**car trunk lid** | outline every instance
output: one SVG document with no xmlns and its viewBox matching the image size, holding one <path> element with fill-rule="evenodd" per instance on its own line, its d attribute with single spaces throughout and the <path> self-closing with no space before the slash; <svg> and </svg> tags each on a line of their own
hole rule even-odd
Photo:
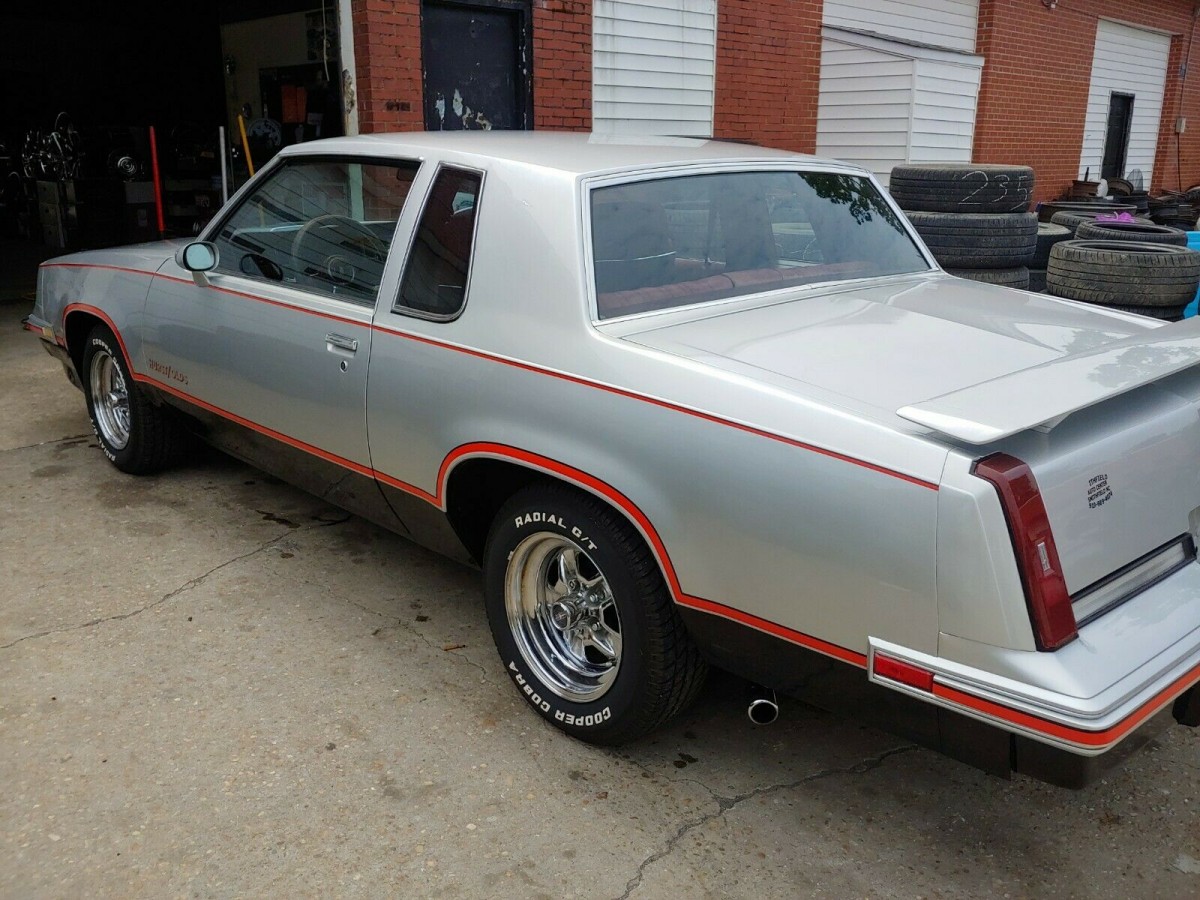
<svg viewBox="0 0 1200 900">
<path fill-rule="evenodd" d="M 1200 321 L 1165 326 L 1147 319 L 1114 316 L 1027 293 L 1000 290 L 1011 315 L 988 317 L 982 299 L 998 290 L 964 281 L 935 278 L 899 285 L 858 288 L 674 323 L 625 336 L 628 340 L 769 381 L 777 387 L 809 385 L 860 409 L 873 408 L 931 430 L 981 457 L 1000 450 L 1028 462 L 1041 490 L 1067 585 L 1081 618 L 1107 608 L 1112 597 L 1143 585 L 1169 561 L 1195 554 L 1178 543 L 1198 527 L 1200 502 L 1200 368 Z"/>
</svg>

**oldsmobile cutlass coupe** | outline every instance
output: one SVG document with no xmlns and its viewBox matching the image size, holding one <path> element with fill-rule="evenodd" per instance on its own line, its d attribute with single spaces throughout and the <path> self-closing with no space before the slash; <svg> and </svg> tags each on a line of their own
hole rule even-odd
<svg viewBox="0 0 1200 900">
<path fill-rule="evenodd" d="M 1078 785 L 1164 724 L 1200 721 L 1200 324 L 1174 324 L 954 278 L 941 271 L 896 206 L 862 169 L 794 154 L 695 140 L 626 141 L 574 135 L 496 133 L 351 137 L 290 147 L 234 197 L 198 240 L 74 254 L 44 264 L 34 313 L 26 321 L 84 394 L 102 451 L 123 472 L 160 470 L 195 436 L 426 546 L 483 567 L 486 611 L 505 669 L 535 712 L 576 738 L 608 744 L 634 739 L 665 722 L 694 698 L 709 663 L 833 709 L 863 711 L 875 722 L 991 771 Z"/>
</svg>

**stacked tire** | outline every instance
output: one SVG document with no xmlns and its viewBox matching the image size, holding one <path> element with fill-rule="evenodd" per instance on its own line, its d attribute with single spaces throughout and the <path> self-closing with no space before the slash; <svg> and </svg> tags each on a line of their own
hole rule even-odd
<svg viewBox="0 0 1200 900">
<path fill-rule="evenodd" d="M 1187 233 L 1179 229 L 1142 221 L 1131 222 L 1096 219 L 1082 224 L 1076 230 L 1075 237 L 1080 240 L 1119 240 L 1143 243 L 1156 243 L 1184 247 L 1188 246 Z"/>
<path fill-rule="evenodd" d="M 1072 238 L 1073 234 L 1070 228 L 1056 223 L 1039 221 L 1038 226 L 1035 251 L 1033 258 L 1029 265 L 1030 274 L 1029 291 L 1045 292 L 1047 283 L 1047 268 L 1052 248 L 1057 244 Z"/>
<path fill-rule="evenodd" d="M 1170 320 L 1179 319 L 1200 285 L 1200 252 L 1168 243 L 1150 243 L 1109 238 L 1104 240 L 1073 240 L 1056 244 L 1051 251 L 1047 273 L 1047 292 L 1056 296 L 1098 304 L 1124 311 Z"/>
<path fill-rule="evenodd" d="M 1029 287 L 1029 265 L 1037 251 L 1038 231 L 1037 216 L 1028 212 L 1033 190 L 1033 171 L 1030 167 L 970 164 L 942 165 L 903 165 L 892 168 L 889 190 L 941 266 L 953 275 L 987 283 L 1023 288 Z"/>
<path fill-rule="evenodd" d="M 1055 212 L 1050 219 L 1052 223 L 1066 227 L 1071 231 L 1072 235 L 1077 236 L 1078 229 L 1083 225 L 1100 221 L 1100 217 L 1118 215 L 1103 208 L 1096 208 L 1095 210 L 1089 211 L 1081 209 Z M 1149 219 L 1141 218 L 1135 218 L 1135 223 L 1148 224 L 1153 224 Z"/>
</svg>

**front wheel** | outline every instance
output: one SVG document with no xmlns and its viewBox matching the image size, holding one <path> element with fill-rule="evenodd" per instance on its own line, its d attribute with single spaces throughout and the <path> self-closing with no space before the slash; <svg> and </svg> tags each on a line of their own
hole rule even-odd
<svg viewBox="0 0 1200 900">
<path fill-rule="evenodd" d="M 178 425 L 165 409 L 153 405 L 138 387 L 129 370 L 119 344 L 111 330 L 106 325 L 97 325 L 88 336 L 83 356 L 83 382 L 89 415 L 101 449 L 117 468 L 130 474 L 145 474 L 161 469 L 176 457 L 179 445 Z"/>
<path fill-rule="evenodd" d="M 618 744 L 648 733 L 682 710 L 697 695 L 707 667 L 687 634 L 651 552 L 627 521 L 598 499 L 561 485 L 535 485 L 518 492 L 505 504 L 492 527 L 484 556 L 485 599 L 490 627 L 507 672 L 528 702 L 548 721 L 575 737 L 597 744 Z"/>
</svg>

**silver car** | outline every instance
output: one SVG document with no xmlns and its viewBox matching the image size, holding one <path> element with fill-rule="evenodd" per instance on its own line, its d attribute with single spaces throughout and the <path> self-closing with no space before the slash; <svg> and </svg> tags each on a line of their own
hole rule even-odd
<svg viewBox="0 0 1200 900">
<path fill-rule="evenodd" d="M 197 437 L 424 545 L 483 568 L 485 609 L 505 668 L 534 711 L 570 735 L 601 744 L 630 741 L 661 725 L 694 698 L 710 663 L 835 710 L 846 710 L 986 769 L 1077 786 L 1173 718 L 1194 727 L 1200 720 L 1200 329 L 953 278 L 941 271 L 900 212 L 869 174 L 851 166 L 778 151 L 705 141 L 514 133 L 351 137 L 289 147 L 231 200 L 198 240 L 80 253 L 45 263 L 29 328 L 83 391 L 102 451 L 126 473 L 160 470 Z"/>
</svg>

